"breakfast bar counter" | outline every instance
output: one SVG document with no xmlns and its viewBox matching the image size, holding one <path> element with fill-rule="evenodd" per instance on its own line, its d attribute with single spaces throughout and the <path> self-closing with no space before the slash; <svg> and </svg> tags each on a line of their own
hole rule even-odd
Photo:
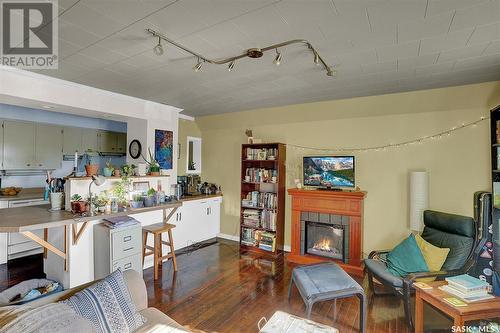
<svg viewBox="0 0 500 333">
<path fill-rule="evenodd" d="M 113 217 L 122 216 L 159 210 L 172 209 L 182 206 L 182 200 L 151 207 L 147 207 L 135 209 L 129 209 L 117 213 L 101 214 L 97 214 L 93 216 L 82 216 L 73 214 L 72 212 L 63 210 L 59 211 L 50 211 L 50 205 L 45 205 L 24 207 L 5 209 L 0 210 L 0 232 L 23 232 L 65 226 Z"/>
</svg>

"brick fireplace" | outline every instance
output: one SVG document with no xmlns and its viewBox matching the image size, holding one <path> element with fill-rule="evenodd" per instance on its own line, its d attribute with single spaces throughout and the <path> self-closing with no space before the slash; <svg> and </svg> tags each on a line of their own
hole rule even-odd
<svg viewBox="0 0 500 333">
<path fill-rule="evenodd" d="M 288 193 L 292 196 L 292 226 L 291 253 L 286 257 L 289 261 L 302 264 L 326 261 L 335 261 L 345 270 L 350 273 L 362 276 L 362 237 L 363 203 L 366 192 L 355 191 L 351 192 L 342 191 L 289 189 Z"/>
</svg>

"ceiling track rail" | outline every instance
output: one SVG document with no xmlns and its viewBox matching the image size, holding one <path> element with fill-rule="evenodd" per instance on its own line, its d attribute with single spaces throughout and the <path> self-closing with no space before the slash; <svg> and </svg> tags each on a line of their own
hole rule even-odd
<svg viewBox="0 0 500 333">
<path fill-rule="evenodd" d="M 159 38 L 159 46 L 160 44 L 160 39 L 192 55 L 198 59 L 198 69 L 201 68 L 200 64 L 203 62 L 216 65 L 230 64 L 230 70 L 234 65 L 235 61 L 246 57 L 253 58 L 260 58 L 264 52 L 275 50 L 279 54 L 277 50 L 284 47 L 295 44 L 301 44 L 306 46 L 312 53 L 314 57 L 314 63 L 318 65 L 322 65 L 328 76 L 335 76 L 335 71 L 332 66 L 328 65 L 311 43 L 304 39 L 298 39 L 290 40 L 268 46 L 261 48 L 252 48 L 241 54 L 221 59 L 211 59 L 176 42 L 163 34 L 152 29 L 149 28 L 145 30 L 154 37 Z"/>
</svg>

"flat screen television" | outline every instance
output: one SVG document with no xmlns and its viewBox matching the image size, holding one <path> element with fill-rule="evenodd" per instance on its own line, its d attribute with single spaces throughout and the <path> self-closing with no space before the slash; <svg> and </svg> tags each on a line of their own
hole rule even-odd
<svg viewBox="0 0 500 333">
<path fill-rule="evenodd" d="M 332 187 L 355 188 L 355 179 L 354 156 L 305 156 L 303 159 L 303 171 L 304 185 L 309 186 L 330 188 Z"/>
</svg>

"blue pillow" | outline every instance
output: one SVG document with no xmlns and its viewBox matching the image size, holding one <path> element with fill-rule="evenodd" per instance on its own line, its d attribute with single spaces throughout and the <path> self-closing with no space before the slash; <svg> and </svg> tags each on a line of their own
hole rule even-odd
<svg viewBox="0 0 500 333">
<path fill-rule="evenodd" d="M 428 272 L 429 270 L 424 258 L 413 234 L 410 234 L 410 236 L 397 245 L 387 256 L 387 270 L 393 275 L 401 277 L 404 277 L 411 273 L 418 272 Z"/>
<path fill-rule="evenodd" d="M 128 290 L 121 271 L 116 269 L 112 274 L 77 293 L 63 302 L 73 308 L 77 314 L 85 318 L 90 321 L 95 331 L 99 333 L 116 332 L 132 332 L 145 323 L 145 319 L 137 310 Z"/>
</svg>

